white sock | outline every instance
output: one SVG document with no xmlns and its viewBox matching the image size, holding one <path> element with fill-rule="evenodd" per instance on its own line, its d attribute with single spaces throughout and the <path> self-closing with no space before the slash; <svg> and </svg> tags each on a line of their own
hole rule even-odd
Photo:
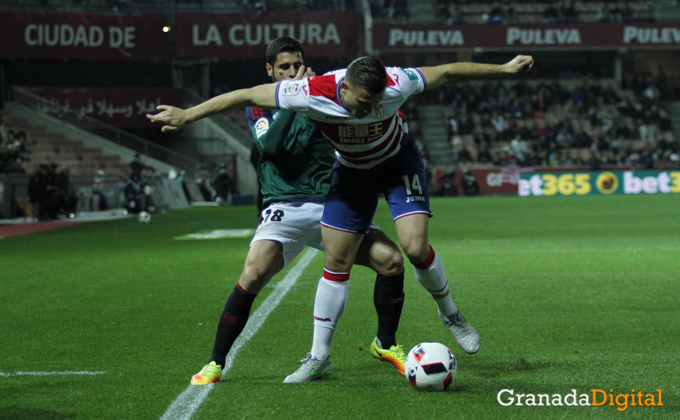
<svg viewBox="0 0 680 420">
<path fill-rule="evenodd" d="M 454 314 L 458 309 L 452 299 L 443 264 L 437 253 L 435 253 L 434 258 L 430 266 L 425 269 L 420 269 L 414 266 L 415 275 L 418 280 L 430 293 L 434 299 L 439 309 L 440 316 L 446 316 Z"/>
<path fill-rule="evenodd" d="M 349 283 L 349 273 L 330 273 L 324 269 L 324 276 L 320 280 L 317 289 L 314 310 L 314 325 L 313 342 L 311 351 L 311 355 L 319 360 L 325 360 L 330 354 L 331 345 L 335 327 L 345 308 L 348 295 Z M 334 278 L 332 281 L 328 277 Z"/>
</svg>

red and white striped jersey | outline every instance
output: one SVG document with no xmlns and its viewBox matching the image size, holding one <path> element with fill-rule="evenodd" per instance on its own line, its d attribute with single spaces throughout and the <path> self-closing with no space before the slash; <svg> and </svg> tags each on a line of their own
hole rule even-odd
<svg viewBox="0 0 680 420">
<path fill-rule="evenodd" d="M 369 169 L 397 155 L 401 150 L 402 143 L 408 133 L 408 126 L 405 118 L 398 110 L 411 95 L 425 90 L 426 80 L 420 71 L 414 68 L 406 69 L 386 67 L 388 85 L 384 96 L 378 107 L 369 115 L 362 119 L 355 118 L 344 106 L 340 93 L 340 86 L 346 74 L 346 69 L 334 71 L 321 76 L 300 80 L 288 80 L 279 82 L 276 91 L 277 108 L 304 113 L 308 117 L 315 121 L 335 149 L 338 160 L 343 166 L 361 169 Z"/>
</svg>

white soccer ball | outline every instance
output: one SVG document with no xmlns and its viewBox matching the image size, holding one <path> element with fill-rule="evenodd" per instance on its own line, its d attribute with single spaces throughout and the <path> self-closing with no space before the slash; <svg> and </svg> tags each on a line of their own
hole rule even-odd
<svg viewBox="0 0 680 420">
<path fill-rule="evenodd" d="M 425 342 L 417 345 L 409 351 L 405 363 L 405 375 L 411 385 L 418 390 L 429 391 L 436 391 L 447 390 L 452 383 L 457 373 L 457 363 L 455 357 L 448 347 L 440 343 L 432 342 Z"/>
<path fill-rule="evenodd" d="M 144 223 L 149 223 L 151 219 L 151 214 L 145 211 L 143 211 L 139 213 L 138 218 L 139 222 Z"/>
</svg>

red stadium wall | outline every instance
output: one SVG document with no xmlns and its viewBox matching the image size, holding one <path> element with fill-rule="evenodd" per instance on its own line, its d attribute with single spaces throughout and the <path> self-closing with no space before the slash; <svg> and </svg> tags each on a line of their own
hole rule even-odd
<svg viewBox="0 0 680 420">
<path fill-rule="evenodd" d="M 111 60 L 167 60 L 169 34 L 162 30 L 169 23 L 165 14 L 113 15 L 74 13 L 50 13 L 0 12 L 0 27 L 2 31 L 2 41 L 0 45 L 0 58 Z M 310 12 L 306 13 L 264 13 L 258 14 L 236 13 L 176 13 L 176 27 L 169 29 L 174 32 L 176 43 L 176 54 L 178 59 L 262 57 L 262 49 L 273 39 L 279 36 L 290 36 L 300 40 L 308 57 L 329 56 L 352 59 L 356 57 L 358 50 L 359 18 L 355 12 Z"/>
<path fill-rule="evenodd" d="M 167 55 L 167 35 L 161 30 L 166 23 L 166 16 L 162 14 L 128 15 L 113 15 L 70 13 L 44 13 L 0 12 L 0 28 L 2 28 L 2 42 L 0 42 L 0 57 L 6 58 L 71 59 L 96 60 L 164 60 Z"/>
<path fill-rule="evenodd" d="M 373 49 L 381 52 L 398 51 L 434 51 L 469 50 L 475 48 L 483 48 L 497 50 L 515 50 L 520 47 L 524 50 L 550 49 L 627 48 L 678 48 L 680 44 L 680 24 L 672 22 L 657 23 L 615 24 L 557 24 L 437 26 L 377 24 L 373 28 Z"/>
<path fill-rule="evenodd" d="M 261 57 L 264 49 L 270 41 L 280 36 L 290 36 L 301 42 L 307 57 L 324 56 L 343 57 L 351 59 L 356 57 L 358 49 L 358 15 L 353 12 L 315 12 L 311 13 L 214 14 L 204 13 L 179 13 L 176 17 L 177 58 L 201 58 L 205 57 L 224 58 Z"/>
</svg>

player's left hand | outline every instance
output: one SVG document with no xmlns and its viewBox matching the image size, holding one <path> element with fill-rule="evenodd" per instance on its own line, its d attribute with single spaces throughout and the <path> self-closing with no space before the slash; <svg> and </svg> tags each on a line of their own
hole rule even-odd
<svg viewBox="0 0 680 420">
<path fill-rule="evenodd" d="M 293 80 L 301 80 L 307 78 L 313 77 L 316 75 L 314 71 L 309 67 L 305 67 L 303 64 L 298 70 L 298 72 Z"/>
<path fill-rule="evenodd" d="M 532 56 L 519 55 L 512 60 L 504 65 L 506 68 L 506 73 L 511 74 L 520 73 L 524 73 L 530 71 L 534 64 Z"/>
<path fill-rule="evenodd" d="M 165 124 L 161 130 L 162 132 L 175 131 L 181 129 L 186 125 L 187 119 L 185 110 L 171 106 L 161 105 L 157 107 L 160 112 L 156 114 L 147 114 L 146 116 L 153 122 L 160 122 Z"/>
</svg>

